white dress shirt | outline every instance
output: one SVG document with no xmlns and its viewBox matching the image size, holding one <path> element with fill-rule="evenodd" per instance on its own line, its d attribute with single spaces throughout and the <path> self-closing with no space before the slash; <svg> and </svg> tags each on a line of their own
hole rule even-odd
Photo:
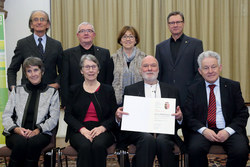
<svg viewBox="0 0 250 167">
<path fill-rule="evenodd" d="M 35 34 L 34 33 L 34 37 L 37 47 L 39 43 L 38 39 L 41 38 L 42 38 L 42 41 L 41 42 L 43 46 L 43 50 L 45 54 L 45 50 L 46 42 L 47 38 L 46 35 L 44 35 L 41 37 L 40 37 Z"/>
<path fill-rule="evenodd" d="M 228 127 L 225 127 L 225 121 L 222 110 L 221 101 L 220 86 L 219 77 L 213 84 L 215 85 L 214 90 L 214 92 L 216 100 L 216 127 L 219 129 L 223 129 L 227 131 L 230 135 L 234 134 L 235 132 L 232 128 Z M 205 81 L 206 87 L 207 99 L 207 103 L 209 106 L 209 100 L 210 90 L 209 85 L 213 85 L 212 84 Z M 206 122 L 206 127 L 203 127 L 198 130 L 198 132 L 202 134 L 204 130 L 208 127 L 208 125 Z"/>
</svg>

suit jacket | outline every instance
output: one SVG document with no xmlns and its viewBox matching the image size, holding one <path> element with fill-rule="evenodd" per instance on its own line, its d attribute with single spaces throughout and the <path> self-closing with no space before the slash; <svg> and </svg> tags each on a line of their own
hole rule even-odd
<svg viewBox="0 0 250 167">
<path fill-rule="evenodd" d="M 176 106 L 180 105 L 180 103 L 178 89 L 168 84 L 160 82 L 159 85 L 160 85 L 161 95 L 162 98 L 176 98 Z M 144 82 L 145 81 L 141 81 L 139 82 L 138 82 L 129 86 L 125 87 L 124 94 L 124 95 L 128 95 L 137 96 L 145 97 Z M 181 127 L 176 120 L 175 127 L 175 142 L 183 151 L 184 147 L 182 141 L 178 135 L 177 134 L 177 130 Z M 126 135 L 121 138 L 126 138 Z"/>
<path fill-rule="evenodd" d="M 61 89 L 62 87 L 62 104 L 64 107 L 67 103 L 67 98 L 69 94 L 70 89 L 73 85 L 81 83 L 85 80 L 80 72 L 80 60 L 82 55 L 80 45 L 75 47 L 65 50 L 63 56 L 62 71 L 63 71 L 61 83 L 62 84 Z M 109 84 L 111 85 L 113 80 L 113 69 L 114 67 L 113 62 L 110 57 L 110 53 L 109 50 L 96 46 L 94 46 L 94 51 L 95 55 L 94 55 L 98 60 L 101 68 L 99 73 L 97 79 L 99 82 Z"/>
<path fill-rule="evenodd" d="M 16 81 L 17 73 L 26 58 L 31 56 L 40 58 L 43 62 L 45 67 L 45 71 L 43 77 L 43 82 L 47 84 L 56 83 L 60 84 L 61 65 L 62 63 L 62 55 L 63 51 L 62 46 L 60 42 L 48 36 L 47 37 L 47 38 L 44 55 L 41 55 L 35 41 L 34 36 L 33 34 L 29 36 L 19 40 L 15 49 L 14 52 L 15 53 L 13 57 L 10 65 L 7 71 L 9 90 L 12 85 L 16 85 Z M 21 82 L 23 84 L 27 83 L 27 80 L 23 72 Z"/>
<path fill-rule="evenodd" d="M 245 106 L 241 91 L 239 82 L 234 81 L 220 77 L 220 86 L 221 102 L 222 112 L 226 123 L 225 127 L 230 127 L 238 133 L 246 136 L 246 130 L 245 128 L 247 124 L 248 116 L 249 118 L 248 108 Z M 188 129 L 192 134 L 202 127 L 206 127 L 208 111 L 207 97 L 206 92 L 205 83 L 204 79 L 194 84 L 188 89 L 188 93 L 185 105 L 184 116 L 184 120 Z"/>
<path fill-rule="evenodd" d="M 66 138 L 66 142 L 73 132 L 79 132 L 80 128 L 84 127 L 84 122 L 83 122 L 90 104 L 91 102 L 92 101 L 95 108 L 96 112 L 100 125 L 102 125 L 109 131 L 113 131 L 116 127 L 116 125 L 114 117 L 117 107 L 116 99 L 114 90 L 112 86 L 104 84 L 101 84 L 99 89 L 96 93 L 91 94 L 83 90 L 83 88 L 82 83 L 73 86 L 70 92 L 69 105 L 68 103 L 66 108 L 64 120 L 68 125 Z"/>
<path fill-rule="evenodd" d="M 169 84 L 173 85 L 178 88 L 180 93 L 181 102 L 182 106 L 184 104 L 187 92 L 187 88 L 191 85 L 195 78 L 199 76 L 198 71 L 198 67 L 197 58 L 199 54 L 203 52 L 203 48 L 202 41 L 194 38 L 189 37 L 185 35 L 184 35 L 181 43 L 177 57 L 175 62 L 173 62 L 170 46 L 170 37 L 169 39 L 162 42 L 156 46 L 156 59 L 158 60 L 159 64 L 159 73 L 158 78 L 160 82 L 165 82 Z"/>
</svg>

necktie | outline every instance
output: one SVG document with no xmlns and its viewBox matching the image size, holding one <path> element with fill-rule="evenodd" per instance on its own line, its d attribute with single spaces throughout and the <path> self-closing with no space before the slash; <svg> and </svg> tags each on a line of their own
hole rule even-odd
<svg viewBox="0 0 250 167">
<path fill-rule="evenodd" d="M 39 51 L 41 54 L 42 56 L 44 52 L 43 51 L 43 46 L 41 42 L 42 40 L 42 38 L 38 38 L 39 43 L 38 46 Z"/>
<path fill-rule="evenodd" d="M 207 120 L 209 129 L 210 128 L 215 128 L 216 126 L 216 101 L 214 93 L 214 89 L 215 85 L 209 85 L 210 89 L 209 103 L 208 110 L 208 115 Z"/>
</svg>

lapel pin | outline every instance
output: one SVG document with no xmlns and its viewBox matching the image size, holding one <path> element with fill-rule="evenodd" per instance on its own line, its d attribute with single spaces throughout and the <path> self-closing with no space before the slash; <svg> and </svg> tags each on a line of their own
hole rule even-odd
<svg viewBox="0 0 250 167">
<path fill-rule="evenodd" d="M 189 41 L 185 41 L 186 45 L 188 42 Z"/>
</svg>

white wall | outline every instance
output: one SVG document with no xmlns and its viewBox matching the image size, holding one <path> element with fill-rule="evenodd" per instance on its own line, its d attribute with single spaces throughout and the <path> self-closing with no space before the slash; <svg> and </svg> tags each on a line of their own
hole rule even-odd
<svg viewBox="0 0 250 167">
<path fill-rule="evenodd" d="M 6 66 L 8 67 L 11 61 L 11 59 L 14 54 L 14 50 L 16 46 L 17 40 L 18 40 L 27 36 L 31 34 L 30 30 L 28 27 L 28 23 L 29 17 L 32 11 L 35 10 L 43 10 L 47 12 L 50 16 L 50 0 L 6 0 L 4 5 L 4 9 L 8 11 L 8 15 L 5 22 L 5 27 L 6 33 L 5 31 L 6 39 L 6 49 L 7 61 Z M 18 82 L 20 85 L 20 81 L 21 75 L 20 70 L 18 74 Z"/>
</svg>

